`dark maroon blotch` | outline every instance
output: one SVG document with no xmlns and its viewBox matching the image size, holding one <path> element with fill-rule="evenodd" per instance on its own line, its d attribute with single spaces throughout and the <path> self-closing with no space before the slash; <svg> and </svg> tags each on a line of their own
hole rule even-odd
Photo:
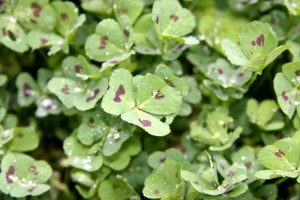
<svg viewBox="0 0 300 200">
<path fill-rule="evenodd" d="M 227 174 L 228 177 L 233 177 L 234 176 L 234 172 L 233 171 L 229 171 Z"/>
<path fill-rule="evenodd" d="M 24 134 L 21 132 L 16 135 L 20 138 L 23 138 Z"/>
<path fill-rule="evenodd" d="M 32 191 L 36 188 L 34 187 L 31 188 L 26 191 L 30 192 L 34 192 Z"/>
<path fill-rule="evenodd" d="M 48 42 L 48 40 L 44 38 L 41 38 L 40 41 L 41 46 L 43 46 L 47 44 Z"/>
<path fill-rule="evenodd" d="M 252 46 L 255 46 L 256 44 L 256 42 L 255 41 L 251 41 Z"/>
<path fill-rule="evenodd" d="M 100 92 L 100 89 L 96 88 L 98 89 L 94 90 L 93 95 L 87 98 L 86 101 L 87 102 L 89 102 L 93 100 L 97 97 Z"/>
<path fill-rule="evenodd" d="M 75 65 L 75 72 L 77 73 L 81 73 L 83 69 L 84 68 L 80 65 L 79 64 Z"/>
<path fill-rule="evenodd" d="M 30 96 L 31 90 L 30 86 L 26 83 L 23 85 L 23 93 L 25 97 L 26 97 Z"/>
<path fill-rule="evenodd" d="M 156 16 L 155 23 L 158 24 L 159 24 L 159 16 Z"/>
<path fill-rule="evenodd" d="M 158 195 L 160 193 L 158 189 L 156 189 L 152 191 L 154 194 Z"/>
<path fill-rule="evenodd" d="M 174 21 L 174 22 L 178 21 L 179 17 L 175 15 L 170 15 L 170 19 Z"/>
<path fill-rule="evenodd" d="M 170 158 L 167 156 L 165 157 L 164 157 L 160 159 L 160 163 L 163 163 L 168 159 Z"/>
<path fill-rule="evenodd" d="M 114 101 L 118 103 L 122 101 L 121 100 L 120 96 L 125 94 L 125 89 L 123 85 L 121 84 L 115 94 L 115 96 L 113 100 Z"/>
<path fill-rule="evenodd" d="M 127 29 L 124 29 L 124 35 L 127 37 L 129 37 L 130 33 Z"/>
<path fill-rule="evenodd" d="M 288 100 L 288 96 L 287 96 L 285 91 L 284 90 L 281 94 L 281 95 L 285 102 L 286 101 Z"/>
<path fill-rule="evenodd" d="M 238 74 L 239 79 L 240 78 L 244 76 L 244 72 L 243 74 L 242 72 Z"/>
<path fill-rule="evenodd" d="M 109 62 L 112 64 L 116 64 L 117 62 L 117 60 L 113 60 Z"/>
<path fill-rule="evenodd" d="M 61 90 L 61 92 L 67 95 L 70 94 L 69 90 L 69 86 L 67 85 L 65 85 Z"/>
<path fill-rule="evenodd" d="M 223 74 L 223 70 L 219 68 L 218 67 L 217 73 L 218 71 L 218 74 L 222 75 Z"/>
<path fill-rule="evenodd" d="M 178 51 L 182 50 L 185 45 L 186 44 L 182 44 L 178 45 L 179 46 L 175 49 Z"/>
<path fill-rule="evenodd" d="M 280 158 L 285 154 L 280 150 L 278 150 L 278 151 L 274 153 L 276 157 Z"/>
<path fill-rule="evenodd" d="M 147 120 L 143 120 L 139 119 L 140 123 L 145 127 L 150 127 L 152 123 L 150 122 L 152 121 Z"/>
<path fill-rule="evenodd" d="M 68 16 L 67 13 L 61 13 L 60 17 L 63 21 L 68 20 Z"/>
<path fill-rule="evenodd" d="M 245 167 L 248 169 L 252 166 L 252 162 L 251 161 L 247 161 L 249 162 L 244 163 Z"/>
<path fill-rule="evenodd" d="M 103 36 L 102 38 L 101 36 L 100 43 L 100 49 L 105 49 L 107 44 L 108 38 L 107 36 Z"/>
<path fill-rule="evenodd" d="M 29 169 L 29 171 L 33 173 L 35 176 L 38 175 L 37 167 L 34 165 L 32 165 Z"/>
<path fill-rule="evenodd" d="M 6 173 L 6 180 L 7 184 L 10 184 L 14 181 L 9 177 L 15 173 L 15 169 L 14 166 L 10 165 L 10 166 L 7 172 Z"/>
<path fill-rule="evenodd" d="M 296 70 L 295 73 L 296 76 L 300 76 L 300 70 Z"/>
<path fill-rule="evenodd" d="M 7 32 L 6 28 L 2 28 L 2 34 L 5 36 L 9 35 L 8 34 L 8 30 Z"/>
<path fill-rule="evenodd" d="M 33 24 L 37 24 L 37 21 L 33 19 L 30 19 L 30 22 Z"/>
<path fill-rule="evenodd" d="M 270 24 L 276 25 L 277 23 L 277 19 L 274 17 L 272 17 L 270 22 L 272 23 Z"/>
<path fill-rule="evenodd" d="M 193 181 L 194 184 L 199 185 L 199 182 L 197 181 Z"/>
<path fill-rule="evenodd" d="M 264 41 L 265 39 L 263 34 L 262 34 L 258 37 L 256 38 L 258 39 L 251 41 L 251 45 L 254 46 L 258 45 L 259 46 L 264 46 Z"/>
<path fill-rule="evenodd" d="M 154 95 L 155 95 L 154 98 L 160 100 L 158 99 L 163 99 L 164 98 L 164 94 L 161 94 L 163 93 L 159 90 L 156 91 L 151 94 Z"/>
<path fill-rule="evenodd" d="M 33 8 L 33 15 L 36 17 L 40 17 L 40 12 L 42 11 L 42 7 L 38 4 L 35 2 L 34 1 L 31 5 L 31 8 Z"/>
</svg>

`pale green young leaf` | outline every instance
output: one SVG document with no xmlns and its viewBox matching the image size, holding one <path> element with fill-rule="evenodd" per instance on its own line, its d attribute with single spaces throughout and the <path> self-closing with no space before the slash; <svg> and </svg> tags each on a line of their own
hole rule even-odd
<svg viewBox="0 0 300 200">
<path fill-rule="evenodd" d="M 28 106 L 34 102 L 39 95 L 39 89 L 35 81 L 29 73 L 25 72 L 22 73 L 17 76 L 16 84 L 18 89 L 18 102 L 20 106 L 24 107 Z"/>
<path fill-rule="evenodd" d="M 165 123 L 164 123 L 161 121 L 156 117 L 150 114 L 144 112 L 137 109 L 133 109 L 133 110 L 128 111 L 121 115 L 121 118 L 129 123 L 136 125 L 143 129 L 150 134 L 154 136 L 164 136 L 170 133 L 170 127 Z"/>
<path fill-rule="evenodd" d="M 102 101 L 102 105 L 101 105 L 105 112 L 115 115 L 119 115 L 131 109 L 135 106 L 135 103 L 133 91 L 133 78 L 130 72 L 124 69 L 118 69 L 113 72 L 110 78 L 109 85 L 109 89 L 104 96 Z"/>
<path fill-rule="evenodd" d="M 177 162 L 183 162 L 183 156 L 181 152 L 177 149 L 173 148 L 169 148 L 171 149 L 167 149 L 165 152 L 159 151 L 153 152 L 148 158 L 148 164 L 154 169 L 156 169 L 167 160 L 170 159 Z"/>
<path fill-rule="evenodd" d="M 13 130 L 13 138 L 10 144 L 9 145 L 9 149 L 14 151 L 21 152 L 31 151 L 37 148 L 39 144 L 39 137 L 37 133 L 33 128 L 29 127 L 18 127 L 14 129 Z"/>
<path fill-rule="evenodd" d="M 140 198 L 138 194 L 128 183 L 128 182 L 122 179 L 118 178 L 110 178 L 100 183 L 98 190 L 98 196 L 103 200 L 109 200 L 113 199 L 124 200 L 131 199 L 140 200 Z"/>
<path fill-rule="evenodd" d="M 152 199 L 163 198 L 167 198 L 176 188 L 181 182 L 180 176 L 181 164 L 176 162 L 172 160 L 166 160 L 156 171 L 148 176 L 145 181 L 145 186 L 143 189 L 143 195 L 148 198 Z"/>
<path fill-rule="evenodd" d="M 195 27 L 195 18 L 191 12 L 187 9 L 182 7 L 178 1 L 170 0 L 165 0 L 163 1 L 159 0 L 154 3 L 152 11 L 152 19 L 158 34 L 162 39 L 165 38 L 176 39 L 186 35 L 192 32 Z"/>
<path fill-rule="evenodd" d="M 43 183 L 49 180 L 52 174 L 52 170 L 50 166 L 44 161 L 35 161 L 34 159 L 27 155 L 16 153 L 7 153 L 3 158 L 1 164 L 0 185 L 0 189 L 3 193 L 8 194 L 13 197 L 23 197 L 31 195 L 36 196 L 41 194 L 49 190 L 50 186 Z"/>
</svg>

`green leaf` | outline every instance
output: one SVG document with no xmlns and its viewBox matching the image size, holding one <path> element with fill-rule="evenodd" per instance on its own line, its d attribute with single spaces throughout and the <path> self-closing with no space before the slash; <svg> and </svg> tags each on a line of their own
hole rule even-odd
<svg viewBox="0 0 300 200">
<path fill-rule="evenodd" d="M 183 162 L 183 156 L 181 152 L 177 149 L 173 148 L 169 148 L 171 149 L 167 149 L 165 152 L 159 151 L 157 151 L 153 153 L 149 156 L 148 161 L 149 166 L 153 168 L 154 169 L 156 169 L 167 160 L 171 159 L 172 160 L 178 162 Z"/>
<path fill-rule="evenodd" d="M 162 198 L 166 198 L 171 195 L 171 194 L 181 182 L 180 177 L 179 178 L 181 168 L 181 164 L 176 162 L 172 160 L 168 160 L 161 164 L 160 166 L 156 171 L 148 176 L 145 181 L 145 186 L 143 189 L 143 195 L 148 198 L 153 199 Z"/>
<path fill-rule="evenodd" d="M 109 85 L 109 90 L 108 90 L 103 98 L 102 103 L 101 105 L 105 112 L 115 115 L 119 115 L 133 108 L 135 105 L 134 97 L 133 92 L 133 78 L 130 72 L 124 69 L 118 69 L 120 70 L 115 70 L 112 74 L 110 78 Z"/>
<path fill-rule="evenodd" d="M 49 4 L 49 0 L 30 0 L 26 1 L 18 1 L 18 2 L 13 12 L 14 15 L 18 20 L 20 22 L 27 28 L 32 30 L 36 30 L 51 31 L 54 29 L 56 22 L 56 18 L 55 13 L 53 9 Z"/>
<path fill-rule="evenodd" d="M 58 97 L 67 108 L 72 108 L 73 106 L 79 110 L 88 110 L 95 107 L 96 104 L 106 91 L 108 86 L 108 82 L 106 78 L 104 78 L 94 81 L 86 81 L 88 82 L 77 81 L 77 82 L 71 79 L 54 77 L 49 81 L 48 86 L 49 91 L 53 93 L 58 96 Z"/>
<path fill-rule="evenodd" d="M 98 194 L 101 199 L 106 200 L 116 199 L 121 200 L 134 199 L 139 200 L 140 198 L 136 191 L 124 180 L 119 178 L 111 178 L 102 182 L 101 183 L 98 189 Z"/>
<path fill-rule="evenodd" d="M 133 109 L 121 115 L 121 117 L 123 120 L 135 125 L 136 125 L 143 129 L 150 134 L 154 136 L 164 136 L 170 133 L 170 129 L 169 126 L 161 121 L 156 117 L 145 112 L 141 111 L 137 109 Z"/>
<path fill-rule="evenodd" d="M 125 169 L 129 164 L 131 160 L 131 157 L 137 155 L 141 150 L 141 143 L 139 138 L 137 137 L 132 137 L 128 140 L 127 140 L 118 152 L 110 156 L 104 157 L 103 156 L 103 161 L 105 165 L 106 165 L 114 170 L 119 171 Z"/>
<path fill-rule="evenodd" d="M 110 60 L 114 59 L 120 61 L 122 61 L 114 58 L 119 57 L 124 54 L 129 52 L 131 47 L 133 44 L 133 32 L 132 28 L 130 24 L 126 18 L 122 18 L 122 22 L 120 24 L 112 19 L 107 19 L 103 20 L 97 25 L 95 33 L 87 38 L 85 45 L 85 50 L 88 57 L 94 60 L 101 62 Z"/>
<path fill-rule="evenodd" d="M 188 34 L 192 32 L 192 31 L 195 27 L 195 18 L 191 12 L 187 9 L 183 8 L 182 7 L 178 1 L 169 0 L 165 0 L 163 1 L 155 1 L 152 11 L 152 19 L 154 23 L 156 31 L 160 37 L 160 38 L 164 38 L 177 39 Z"/>
<path fill-rule="evenodd" d="M 18 127 L 13 130 L 13 139 L 10 144 L 9 147 L 10 150 L 22 152 L 29 151 L 33 150 L 37 148 L 39 144 L 39 137 L 37 133 L 33 128 L 29 127 Z"/>
<path fill-rule="evenodd" d="M 26 155 L 22 154 L 12 153 L 7 153 L 3 158 L 1 163 L 0 186 L 0 190 L 4 193 L 16 198 L 23 197 L 30 195 L 35 196 L 39 195 L 49 190 L 50 186 L 44 183 L 49 180 L 52 174 L 52 170 L 48 164 L 44 161 L 36 161 L 32 158 Z"/>
<path fill-rule="evenodd" d="M 24 107 L 28 106 L 34 102 L 39 95 L 39 89 L 35 81 L 29 73 L 23 72 L 24 73 L 19 74 L 17 80 L 16 79 L 16 84 L 18 88 L 18 102 L 20 106 Z"/>
<path fill-rule="evenodd" d="M 1 15 L 0 18 L 0 30 L 1 28 L 2 32 L 0 35 L 0 42 L 7 47 L 17 52 L 22 53 L 28 50 L 28 47 L 26 41 L 26 36 L 25 32 L 19 24 L 18 26 L 16 19 L 6 15 Z"/>
<path fill-rule="evenodd" d="M 282 111 L 291 119 L 295 111 L 297 103 L 296 102 L 296 94 L 293 86 L 286 78 L 282 73 L 277 73 L 274 79 L 274 87 L 277 98 L 278 103 Z"/>
<path fill-rule="evenodd" d="M 300 4 L 299 0 L 285 0 L 283 1 L 285 5 L 291 14 L 294 15 L 299 16 L 300 14 L 300 10 L 299 8 Z"/>
<path fill-rule="evenodd" d="M 134 23 L 142 12 L 144 8 L 144 2 L 139 0 L 120 0 L 116 2 L 115 1 L 114 7 L 113 5 L 115 15 L 118 17 L 123 16 L 121 15 L 126 15 L 129 17 L 130 21 L 131 24 L 135 24 Z"/>
<path fill-rule="evenodd" d="M 267 200 L 275 200 L 277 199 L 277 195 L 278 191 L 277 186 L 274 184 L 267 184 L 265 185 L 264 185 L 259 188 L 254 192 L 254 196 L 257 198 L 261 198 L 259 199 L 266 197 L 269 199 Z"/>
<path fill-rule="evenodd" d="M 96 144 L 93 146 L 85 146 L 78 141 L 77 138 L 77 130 L 73 131 L 72 135 L 65 139 L 64 141 L 63 148 L 65 153 L 68 157 L 68 162 L 70 165 L 83 170 L 91 172 L 94 171 L 98 170 L 102 165 L 103 164 L 103 160 L 101 154 L 97 151 L 99 151 L 99 146 L 100 145 Z"/>
<path fill-rule="evenodd" d="M 151 74 L 146 74 L 137 84 L 137 90 L 136 99 L 138 108 L 142 110 L 153 114 L 160 115 L 169 115 L 174 113 L 178 111 L 181 103 L 181 99 L 180 92 L 173 88 L 167 85 L 166 81 L 156 76 Z M 172 78 L 171 81 L 172 83 Z"/>
</svg>

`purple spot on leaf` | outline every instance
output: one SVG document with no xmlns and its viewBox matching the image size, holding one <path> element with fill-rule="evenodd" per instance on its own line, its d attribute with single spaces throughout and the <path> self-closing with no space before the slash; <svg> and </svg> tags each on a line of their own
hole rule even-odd
<svg viewBox="0 0 300 200">
<path fill-rule="evenodd" d="M 157 195 L 159 195 L 159 193 L 160 193 L 158 189 L 156 189 L 152 190 L 153 193 Z"/>
<path fill-rule="evenodd" d="M 37 24 L 37 21 L 33 19 L 30 19 L 30 22 L 33 24 Z"/>
<path fill-rule="evenodd" d="M 270 24 L 276 25 L 277 23 L 277 19 L 274 17 L 272 17 L 270 22 L 272 23 Z"/>
<path fill-rule="evenodd" d="M 234 172 L 233 171 L 229 171 L 227 174 L 228 177 L 233 177 L 234 176 Z"/>
<path fill-rule="evenodd" d="M 252 46 L 255 46 L 256 44 L 256 42 L 255 41 L 251 41 Z"/>
<path fill-rule="evenodd" d="M 97 89 L 93 91 L 93 95 L 87 98 L 86 101 L 87 102 L 89 102 L 95 99 L 98 95 L 100 93 L 100 89 L 97 88 Z"/>
<path fill-rule="evenodd" d="M 31 88 L 30 87 L 26 82 L 23 86 L 23 93 L 25 97 L 27 97 L 31 95 Z"/>
<path fill-rule="evenodd" d="M 61 13 L 60 17 L 63 21 L 68 20 L 68 16 L 67 13 Z"/>
<path fill-rule="evenodd" d="M 37 167 L 34 165 L 32 165 L 29 169 L 29 171 L 35 175 L 35 176 L 38 175 Z"/>
<path fill-rule="evenodd" d="M 219 68 L 218 67 L 217 73 L 218 71 L 218 74 L 222 75 L 223 74 L 223 70 Z"/>
<path fill-rule="evenodd" d="M 127 29 L 124 29 L 124 35 L 127 37 L 129 37 L 130 33 Z"/>
<path fill-rule="evenodd" d="M 199 182 L 197 181 L 193 181 L 194 184 L 199 185 Z"/>
<path fill-rule="evenodd" d="M 120 96 L 125 94 L 125 90 L 123 85 L 120 85 L 118 89 L 115 94 L 115 96 L 113 100 L 113 101 L 118 103 L 122 101 L 121 100 Z"/>
<path fill-rule="evenodd" d="M 70 94 L 69 91 L 69 87 L 70 86 L 66 85 L 61 89 L 61 92 L 67 95 Z"/>
<path fill-rule="evenodd" d="M 152 125 L 151 121 L 147 120 L 143 120 L 139 119 L 140 123 L 145 127 L 150 127 Z"/>
<path fill-rule="evenodd" d="M 40 17 L 40 12 L 42 11 L 42 7 L 38 4 L 34 2 L 31 4 L 31 8 L 33 9 L 33 15 L 36 17 Z"/>
<path fill-rule="evenodd" d="M 283 158 L 281 157 L 285 154 L 281 151 L 279 149 L 278 151 L 274 153 L 276 157 L 281 158 Z"/>
<path fill-rule="evenodd" d="M 7 32 L 6 28 L 2 28 L 2 34 L 5 36 L 9 35 L 8 34 L 8 30 Z"/>
<path fill-rule="evenodd" d="M 108 38 L 107 36 L 103 36 L 102 38 L 101 36 L 100 43 L 100 49 L 105 49 L 107 44 Z"/>
<path fill-rule="evenodd" d="M 160 100 L 158 99 L 163 99 L 164 97 L 164 96 L 160 90 L 156 90 L 152 92 L 152 95 L 154 95 L 154 98 Z"/>
<path fill-rule="evenodd" d="M 285 91 L 284 90 L 281 94 L 281 95 L 285 102 L 286 101 L 288 100 L 288 96 L 287 96 Z"/>
<path fill-rule="evenodd" d="M 238 74 L 239 79 L 240 78 L 244 76 L 244 72 L 243 74 L 242 72 Z"/>
<path fill-rule="evenodd" d="M 172 20 L 175 22 L 178 21 L 179 17 L 175 15 L 171 15 L 170 18 Z"/>
<path fill-rule="evenodd" d="M 81 73 L 83 69 L 81 65 L 77 64 L 76 66 L 75 64 L 75 72 L 77 73 Z"/>
<path fill-rule="evenodd" d="M 296 76 L 300 76 L 300 70 L 296 70 L 295 73 Z"/>
<path fill-rule="evenodd" d="M 159 24 L 159 16 L 156 16 L 155 23 L 158 24 Z"/>
<path fill-rule="evenodd" d="M 6 173 L 6 180 L 7 184 L 11 184 L 13 181 L 11 178 L 11 176 L 15 173 L 15 169 L 14 166 L 10 165 L 10 166 L 7 172 Z"/>
<path fill-rule="evenodd" d="M 252 162 L 248 161 L 249 162 L 244 163 L 245 167 L 248 169 L 252 166 Z"/>
<path fill-rule="evenodd" d="M 22 138 L 24 137 L 22 136 L 24 136 L 22 132 L 21 132 L 17 134 L 17 137 Z"/>
<path fill-rule="evenodd" d="M 32 191 L 36 188 L 34 187 L 31 188 L 26 191 L 30 192 L 34 192 Z"/>
<path fill-rule="evenodd" d="M 170 158 L 167 156 L 165 158 L 164 156 L 161 160 L 160 158 L 160 163 L 163 163 L 168 159 Z"/>
<path fill-rule="evenodd" d="M 48 40 L 44 38 L 41 38 L 40 41 L 41 46 L 43 46 L 47 44 L 48 42 Z"/>
<path fill-rule="evenodd" d="M 254 46 L 258 45 L 259 46 L 264 46 L 264 39 L 265 39 L 263 34 L 262 34 L 258 37 L 257 38 L 257 39 L 253 41 L 251 41 L 251 45 Z"/>
<path fill-rule="evenodd" d="M 112 64 L 116 64 L 117 62 L 117 60 L 111 60 L 110 63 Z"/>
</svg>

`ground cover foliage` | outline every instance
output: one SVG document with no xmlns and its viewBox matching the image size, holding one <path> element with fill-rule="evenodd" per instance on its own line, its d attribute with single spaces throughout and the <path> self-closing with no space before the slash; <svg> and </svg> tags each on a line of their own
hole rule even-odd
<svg viewBox="0 0 300 200">
<path fill-rule="evenodd" d="M 214 0 L 98 0 L 65 1 L 33 0 L 0 0 L 0 199 L 56 199 L 129 200 L 150 199 L 177 200 L 241 199 L 250 200 L 300 199 L 300 0 L 232 0 L 220 1 Z"/>
</svg>

